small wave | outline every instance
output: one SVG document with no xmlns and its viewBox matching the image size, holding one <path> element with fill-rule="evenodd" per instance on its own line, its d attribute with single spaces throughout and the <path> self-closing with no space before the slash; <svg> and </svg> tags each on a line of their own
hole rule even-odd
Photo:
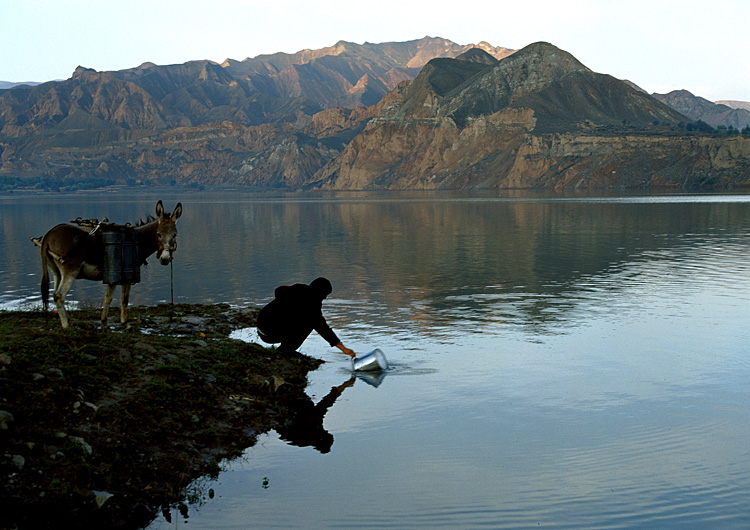
<svg viewBox="0 0 750 530">
<path fill-rule="evenodd" d="M 42 309 L 42 304 L 38 295 L 33 296 L 28 296 L 19 298 L 3 299 L 6 296 L 0 297 L 0 311 L 30 311 Z M 72 304 L 69 308 L 73 308 Z"/>
</svg>

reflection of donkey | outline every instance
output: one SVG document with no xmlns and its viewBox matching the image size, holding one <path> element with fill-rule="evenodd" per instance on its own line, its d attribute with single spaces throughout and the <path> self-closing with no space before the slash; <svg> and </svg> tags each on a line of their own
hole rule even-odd
<svg viewBox="0 0 750 530">
<path fill-rule="evenodd" d="M 41 283 L 41 294 L 45 310 L 48 306 L 49 284 L 48 267 L 52 272 L 55 284 L 53 296 L 63 328 L 69 328 L 69 318 L 64 305 L 64 299 L 76 278 L 97 281 L 104 281 L 104 267 L 105 248 L 102 235 L 102 230 L 98 227 L 93 229 L 67 224 L 60 224 L 51 229 L 39 240 L 31 239 L 39 245 L 43 271 Z M 145 223 L 133 228 L 141 263 L 145 264 L 145 259 L 155 252 L 158 260 L 164 265 L 170 264 L 176 249 L 176 220 L 181 216 L 182 207 L 179 202 L 171 215 L 164 212 L 163 203 L 159 201 L 156 206 L 157 219 Z M 106 325 L 108 313 L 116 285 L 107 284 L 101 318 L 103 325 Z M 121 323 L 125 325 L 127 318 L 127 309 L 131 285 L 123 284 L 121 290 Z"/>
</svg>

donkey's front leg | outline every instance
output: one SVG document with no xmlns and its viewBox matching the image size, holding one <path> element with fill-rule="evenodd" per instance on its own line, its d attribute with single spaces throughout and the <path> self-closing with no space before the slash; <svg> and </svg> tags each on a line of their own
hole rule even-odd
<svg viewBox="0 0 750 530">
<path fill-rule="evenodd" d="M 101 316 L 102 328 L 106 329 L 109 308 L 111 304 L 116 284 L 107 284 L 105 294 Z"/>
<path fill-rule="evenodd" d="M 126 325 L 127 319 L 127 307 L 129 303 L 131 284 L 125 284 L 121 286 L 121 311 L 120 320 L 121 324 Z"/>
</svg>

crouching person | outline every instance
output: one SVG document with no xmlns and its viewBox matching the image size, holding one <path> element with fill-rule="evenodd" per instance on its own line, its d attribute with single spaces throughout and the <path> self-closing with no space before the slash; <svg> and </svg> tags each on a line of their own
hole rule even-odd
<svg viewBox="0 0 750 530">
<path fill-rule="evenodd" d="M 279 350 L 290 352 L 296 352 L 310 334 L 314 330 L 332 346 L 338 348 L 343 353 L 351 357 L 355 357 L 355 352 L 343 345 L 335 333 L 328 325 L 322 313 L 322 301 L 333 291 L 330 281 L 325 278 L 318 278 L 309 284 L 296 284 L 289 286 L 280 286 L 275 289 L 275 298 L 261 310 L 258 316 L 257 323 L 259 337 L 265 342 L 271 344 L 280 343 Z"/>
</svg>

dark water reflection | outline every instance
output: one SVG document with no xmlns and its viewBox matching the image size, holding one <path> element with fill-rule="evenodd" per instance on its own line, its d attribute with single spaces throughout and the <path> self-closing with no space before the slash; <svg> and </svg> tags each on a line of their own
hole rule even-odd
<svg viewBox="0 0 750 530">
<path fill-rule="evenodd" d="M 307 395 L 298 396 L 293 407 L 293 413 L 291 418 L 287 418 L 283 425 L 277 429 L 281 439 L 295 446 L 302 447 L 312 447 L 321 453 L 329 453 L 334 440 L 333 435 L 324 428 L 324 418 L 329 409 L 342 394 L 345 389 L 351 387 L 355 382 L 355 377 L 353 376 L 340 385 L 333 387 L 328 394 L 317 403 L 313 403 Z"/>
<path fill-rule="evenodd" d="M 0 305 L 12 306 L 38 297 L 38 257 L 28 237 L 77 215 L 125 221 L 149 214 L 160 197 L 168 210 L 183 202 L 174 284 L 176 301 L 260 305 L 272 297 L 275 286 L 327 275 L 335 290 L 324 306 L 331 324 L 347 345 L 362 353 L 380 346 L 392 365 L 386 377 L 373 383 L 352 377 L 347 362 L 314 336 L 301 350 L 329 361 L 311 377 L 305 414 L 290 420 L 288 433 L 272 434 L 211 484 L 218 496 L 204 506 L 192 508 L 189 523 L 192 528 L 639 528 L 749 528 L 745 502 L 750 492 L 750 389 L 750 326 L 750 195 L 607 197 L 492 196 L 477 194 L 361 194 L 335 196 L 203 194 L 93 198 L 0 199 Z M 131 303 L 146 304 L 169 300 L 169 270 L 152 263 L 144 271 Z M 98 303 L 101 285 L 75 286 L 69 298 Z M 344 381 L 348 387 L 334 400 L 329 392 Z M 170 527 L 161 519 L 152 528 Z"/>
<path fill-rule="evenodd" d="M 333 280 L 336 290 L 333 296 L 355 303 L 382 304 L 391 309 L 410 308 L 408 319 L 437 326 L 450 322 L 458 311 L 466 318 L 512 321 L 529 324 L 554 323 L 581 301 L 622 282 L 617 274 L 633 274 L 636 282 L 648 271 L 634 271 L 638 264 L 669 263 L 674 275 L 687 266 L 692 253 L 704 246 L 745 245 L 749 222 L 746 203 L 728 200 L 706 203 L 688 197 L 678 201 L 552 200 L 492 200 L 488 199 L 436 200 L 419 195 L 391 201 L 381 196 L 351 195 L 335 200 L 292 198 L 274 200 L 250 197 L 199 195 L 165 199 L 168 208 L 181 199 L 186 211 L 179 223 L 179 246 L 174 268 L 175 301 L 256 304 L 271 297 L 275 286 L 294 281 L 307 281 L 323 273 Z M 3 200 L 0 238 L 6 251 L 0 261 L 3 279 L 0 302 L 34 297 L 37 291 L 38 257 L 27 237 L 41 234 L 54 224 L 79 215 L 133 222 L 153 212 L 155 198 L 137 197 L 87 200 L 77 199 Z M 135 303 L 152 303 L 170 299 L 168 270 L 151 261 L 134 293 Z M 98 302 L 98 286 L 82 282 L 74 290 L 83 291 L 85 301 Z M 596 280 L 605 276 L 618 279 L 608 286 Z M 368 313 L 367 325 L 377 325 Z"/>
</svg>

